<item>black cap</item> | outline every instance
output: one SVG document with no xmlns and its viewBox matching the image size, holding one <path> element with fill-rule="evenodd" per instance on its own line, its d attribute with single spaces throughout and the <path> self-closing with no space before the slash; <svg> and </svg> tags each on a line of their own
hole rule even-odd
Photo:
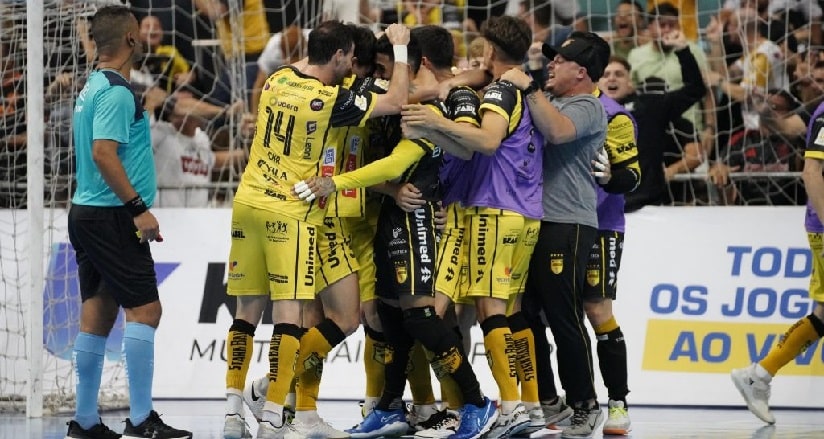
<svg viewBox="0 0 824 439">
<path fill-rule="evenodd" d="M 567 60 L 573 61 L 587 69 L 588 76 L 595 82 L 599 80 L 603 74 L 608 62 L 610 55 L 610 48 L 608 43 L 602 38 L 596 34 L 591 32 L 574 32 L 559 46 L 551 46 L 547 44 L 543 44 L 542 49 L 543 54 L 550 60 L 559 54 Z"/>
</svg>

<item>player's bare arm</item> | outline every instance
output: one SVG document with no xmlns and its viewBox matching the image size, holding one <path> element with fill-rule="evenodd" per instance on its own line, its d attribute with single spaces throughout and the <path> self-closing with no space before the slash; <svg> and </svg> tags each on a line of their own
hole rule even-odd
<svg viewBox="0 0 824 439">
<path fill-rule="evenodd" d="M 539 91 L 534 91 L 526 95 L 527 102 L 533 115 L 533 123 L 550 143 L 555 144 L 567 143 L 573 140 L 577 137 L 577 131 L 573 122 L 550 103 L 544 94 Z M 512 82 L 515 86 L 521 90 L 526 90 L 533 80 L 525 73 L 519 69 L 514 68 L 509 70 L 502 75 L 501 80 L 506 80 Z"/>
<path fill-rule="evenodd" d="M 403 122 L 412 128 L 420 129 L 422 136 L 433 141 L 449 153 L 465 159 L 471 157 L 471 153 L 467 156 L 466 151 L 473 151 L 488 155 L 494 154 L 507 132 L 507 120 L 495 112 L 487 111 L 483 114 L 480 127 L 465 123 L 456 122 L 440 116 L 425 106 L 417 104 L 405 105 L 402 112 Z M 452 142 L 456 143 L 465 150 L 453 147 Z M 440 134 L 444 138 L 438 138 Z M 438 140 L 443 140 L 439 144 Z"/>
<path fill-rule="evenodd" d="M 131 203 L 139 204 L 143 202 L 131 184 L 120 159 L 117 154 L 118 141 L 97 139 L 93 143 L 93 159 L 106 183 L 124 204 Z M 158 221 L 147 208 L 144 212 L 134 217 L 134 223 L 138 231 L 141 242 L 161 241 Z M 145 209 L 145 203 L 141 206 Z"/>
<path fill-rule="evenodd" d="M 395 52 L 394 62 L 396 66 L 393 70 L 388 91 L 384 94 L 378 95 L 376 100 L 375 105 L 370 117 L 375 117 L 393 114 L 398 114 L 401 110 L 401 106 L 407 102 L 410 84 L 406 50 L 406 46 L 409 42 L 410 34 L 409 29 L 404 25 L 395 23 L 390 25 L 385 32 L 386 36 L 392 44 Z"/>
</svg>

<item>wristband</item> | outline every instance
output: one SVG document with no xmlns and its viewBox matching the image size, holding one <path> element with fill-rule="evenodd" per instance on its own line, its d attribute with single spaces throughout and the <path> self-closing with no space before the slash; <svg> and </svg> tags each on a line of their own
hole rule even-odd
<svg viewBox="0 0 824 439">
<path fill-rule="evenodd" d="M 137 196 L 123 205 L 134 218 L 149 210 L 145 203 L 141 196 Z"/>
<path fill-rule="evenodd" d="M 523 95 L 525 96 L 530 94 L 539 90 L 540 88 L 539 84 L 534 80 L 532 80 L 528 86 L 524 89 L 522 91 Z"/>
<path fill-rule="evenodd" d="M 393 45 L 394 63 L 401 63 L 408 64 L 408 54 L 406 45 Z"/>
</svg>

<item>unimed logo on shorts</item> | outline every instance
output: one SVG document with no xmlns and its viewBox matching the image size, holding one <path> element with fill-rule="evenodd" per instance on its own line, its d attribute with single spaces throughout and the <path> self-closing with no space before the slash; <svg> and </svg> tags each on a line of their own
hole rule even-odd
<svg viewBox="0 0 824 439">
<path fill-rule="evenodd" d="M 70 360 L 74 341 L 79 330 L 81 300 L 75 253 L 70 243 L 57 243 L 53 244 L 44 286 L 44 345 L 50 354 L 65 360 Z M 106 356 L 109 360 L 118 361 L 121 356 L 124 321 L 124 314 L 122 309 L 107 340 Z M 161 263 L 155 262 L 155 270 L 159 286 L 181 263 Z"/>
</svg>

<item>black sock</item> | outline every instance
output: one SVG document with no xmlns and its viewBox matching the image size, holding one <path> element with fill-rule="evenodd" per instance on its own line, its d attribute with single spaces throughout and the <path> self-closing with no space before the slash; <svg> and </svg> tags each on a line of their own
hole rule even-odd
<svg viewBox="0 0 824 439">
<path fill-rule="evenodd" d="M 480 407 L 484 405 L 484 399 L 480 389 L 480 385 L 466 357 L 462 353 L 458 338 L 435 312 L 432 306 L 408 309 L 404 311 L 404 324 L 408 332 L 421 342 L 423 346 L 434 354 L 432 366 L 436 376 L 441 377 L 445 374 L 450 374 L 464 395 L 464 401 Z"/>
<path fill-rule="evenodd" d="M 529 323 L 532 330 L 535 342 L 536 371 L 538 379 L 538 391 L 540 401 L 550 401 L 555 400 L 558 396 L 557 390 L 555 384 L 555 379 L 551 361 L 551 355 L 552 349 L 549 343 L 546 333 L 546 327 L 540 322 L 539 317 Z"/>
<path fill-rule="evenodd" d="M 623 333 L 619 327 L 609 332 L 596 336 L 597 342 L 597 350 L 599 367 L 606 387 L 607 387 L 609 399 L 619 401 L 623 401 L 626 408 L 626 396 L 629 392 L 628 387 L 627 360 L 627 351 Z"/>
<path fill-rule="evenodd" d="M 377 309 L 383 328 L 383 334 L 388 345 L 392 350 L 391 359 L 386 361 L 385 368 L 384 388 L 380 399 L 375 408 L 383 411 L 396 409 L 402 407 L 402 399 L 407 379 L 407 368 L 414 340 L 408 333 L 403 324 L 403 314 L 402 310 L 379 301 Z"/>
</svg>

